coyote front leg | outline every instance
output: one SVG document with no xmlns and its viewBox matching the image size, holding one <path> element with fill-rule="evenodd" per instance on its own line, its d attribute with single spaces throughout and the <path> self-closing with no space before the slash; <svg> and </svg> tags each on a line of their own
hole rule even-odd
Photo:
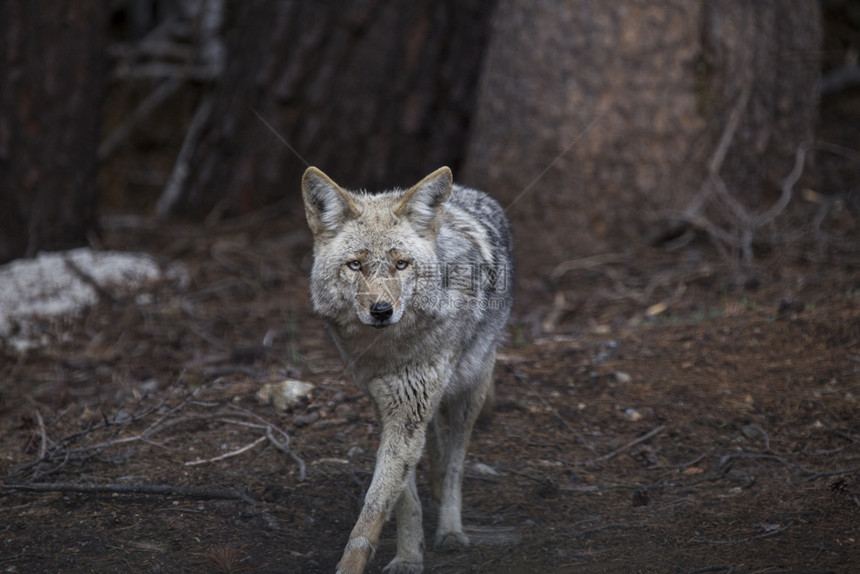
<svg viewBox="0 0 860 574">
<path fill-rule="evenodd" d="M 487 361 L 476 385 L 470 391 L 449 399 L 446 406 L 449 430 L 447 438 L 443 439 L 438 415 L 434 421 L 434 438 L 439 437 L 439 444 L 429 450 L 434 481 L 442 481 L 434 485 L 434 490 L 440 494 L 439 520 L 434 543 L 436 550 L 451 551 L 460 550 L 469 546 L 468 536 L 463 532 L 461 516 L 461 488 L 464 462 L 473 427 L 480 413 L 488 392 L 492 385 L 493 367 L 495 355 Z"/>
<path fill-rule="evenodd" d="M 420 574 L 423 570 L 424 537 L 422 519 L 422 510 L 415 483 L 415 469 L 412 470 L 406 486 L 396 504 L 395 514 L 397 529 L 397 553 L 395 557 L 382 571 L 388 574 Z"/>
<path fill-rule="evenodd" d="M 363 571 L 377 544 L 382 527 L 390 511 L 397 502 L 398 536 L 398 547 L 397 556 L 389 566 L 389 571 L 420 571 L 422 545 L 420 505 L 414 486 L 414 470 L 420 458 L 425 441 L 427 422 L 425 416 L 414 416 L 426 412 L 424 408 L 416 409 L 407 404 L 392 405 L 385 397 L 380 397 L 370 389 L 377 417 L 382 427 L 382 432 L 373 479 L 366 495 L 362 510 L 351 534 L 336 572 L 346 574 L 359 574 Z"/>
</svg>

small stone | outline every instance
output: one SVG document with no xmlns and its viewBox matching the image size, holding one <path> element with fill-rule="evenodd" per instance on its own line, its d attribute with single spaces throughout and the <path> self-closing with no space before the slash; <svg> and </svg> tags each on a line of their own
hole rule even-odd
<svg viewBox="0 0 860 574">
<path fill-rule="evenodd" d="M 296 415 L 293 419 L 293 424 L 297 427 L 301 427 L 309 425 L 316 422 L 320 419 L 320 414 L 317 410 L 312 412 L 303 414 Z"/>
<path fill-rule="evenodd" d="M 632 496 L 632 505 L 635 507 L 639 507 L 648 505 L 650 501 L 650 497 L 647 490 L 634 490 Z"/>
<path fill-rule="evenodd" d="M 803 304 L 794 297 L 790 295 L 786 295 L 780 299 L 778 307 L 778 313 L 782 314 L 792 312 L 798 312 L 803 310 Z"/>
<path fill-rule="evenodd" d="M 304 401 L 309 399 L 311 393 L 315 387 L 312 384 L 293 379 L 286 379 L 277 383 L 270 383 L 263 385 L 256 395 L 259 400 L 265 403 L 269 403 L 281 410 L 286 410 L 296 407 Z"/>
<path fill-rule="evenodd" d="M 642 414 L 634 408 L 627 408 L 624 412 L 625 418 L 633 422 L 639 421 L 642 417 Z"/>
<path fill-rule="evenodd" d="M 491 476 L 498 476 L 498 472 L 491 467 L 483 463 L 475 463 L 472 465 L 472 469 L 479 474 Z"/>
</svg>

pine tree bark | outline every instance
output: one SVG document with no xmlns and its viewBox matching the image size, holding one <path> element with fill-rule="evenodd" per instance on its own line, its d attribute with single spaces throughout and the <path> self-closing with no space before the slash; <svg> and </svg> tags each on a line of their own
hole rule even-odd
<svg viewBox="0 0 860 574">
<path fill-rule="evenodd" d="M 99 120 L 105 67 L 104 52 L 106 37 L 106 3 L 77 0 L 50 2 L 31 2 L 24 0 L 10 0 L 0 3 L 0 263 L 22 256 L 32 256 L 43 250 L 63 249 L 85 244 L 89 230 L 93 230 L 96 197 L 95 172 Z"/>
<path fill-rule="evenodd" d="M 493 3 L 480 0 L 368 0 L 357 2 L 274 2 L 253 0 L 232 3 L 226 39 L 228 59 L 223 81 L 212 96 L 213 113 L 190 161 L 188 185 L 174 212 L 195 216 L 205 216 L 216 204 L 238 213 L 286 197 L 294 198 L 294 209 L 301 210 L 299 180 L 307 164 L 318 165 L 342 185 L 372 189 L 412 183 L 445 163 L 456 169 L 464 151 Z"/>
<path fill-rule="evenodd" d="M 818 3 L 805 0 L 765 0 L 756 2 L 667 0 L 662 2 L 626 0 L 616 2 L 501 0 L 495 17 L 478 99 L 477 113 L 462 180 L 496 194 L 509 209 L 519 240 L 521 263 L 543 262 L 543 268 L 561 260 L 612 250 L 627 250 L 653 237 L 662 223 L 685 209 L 700 192 L 730 115 L 745 97 L 740 121 L 720 170 L 727 187 L 751 208 L 771 201 L 779 182 L 792 170 L 796 146 L 812 137 L 817 104 L 816 85 L 820 36 Z"/>
</svg>

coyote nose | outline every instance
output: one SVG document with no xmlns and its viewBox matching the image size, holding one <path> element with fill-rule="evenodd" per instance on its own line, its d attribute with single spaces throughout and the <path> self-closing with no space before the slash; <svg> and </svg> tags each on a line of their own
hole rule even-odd
<svg viewBox="0 0 860 574">
<path fill-rule="evenodd" d="M 375 302 L 370 309 L 370 313 L 375 320 L 382 322 L 390 318 L 394 312 L 391 304 L 387 302 Z"/>
</svg>

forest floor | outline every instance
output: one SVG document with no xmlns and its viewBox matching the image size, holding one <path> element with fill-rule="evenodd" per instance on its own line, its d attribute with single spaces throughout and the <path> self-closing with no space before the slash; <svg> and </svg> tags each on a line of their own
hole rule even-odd
<svg viewBox="0 0 860 574">
<path fill-rule="evenodd" d="M 496 413 L 475 431 L 464 481 L 464 522 L 473 546 L 458 554 L 425 553 L 426 572 L 535 573 L 590 572 L 850 572 L 860 567 L 860 284 L 857 266 L 829 258 L 770 256 L 739 280 L 725 265 L 695 254 L 645 249 L 634 256 L 575 263 L 556 280 L 522 277 L 509 339 L 498 360 Z M 310 233 L 271 210 L 208 228 L 180 225 L 106 229 L 106 248 L 149 252 L 163 262 L 185 266 L 188 281 L 165 284 L 151 294 L 106 299 L 80 316 L 46 323 L 44 346 L 21 353 L 0 345 L 0 569 L 4 572 L 333 572 L 373 473 L 377 431 L 368 400 L 356 389 L 309 303 Z M 285 411 L 256 398 L 261 386 L 291 378 L 314 384 L 312 395 Z M 423 460 L 418 475 L 427 539 L 431 541 L 436 518 Z M 368 571 L 377 573 L 393 557 L 395 532 L 390 522 Z"/>
</svg>

